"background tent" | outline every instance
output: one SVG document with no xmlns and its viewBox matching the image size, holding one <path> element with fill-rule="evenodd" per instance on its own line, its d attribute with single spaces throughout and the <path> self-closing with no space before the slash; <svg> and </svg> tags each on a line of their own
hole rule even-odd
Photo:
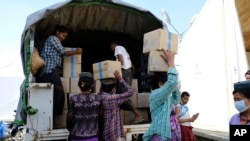
<svg viewBox="0 0 250 141">
<path fill-rule="evenodd" d="M 186 34 L 180 48 L 180 67 L 181 89 L 190 92 L 191 96 L 189 106 L 193 114 L 199 112 L 200 114 L 198 119 L 194 124 L 195 127 L 210 130 L 229 131 L 229 120 L 236 111 L 234 108 L 232 95 L 233 87 L 233 83 L 241 80 L 245 80 L 244 75 L 248 68 L 245 47 L 241 28 L 242 26 L 239 20 L 238 11 L 241 7 L 236 8 L 234 0 L 208 0 L 192 26 Z"/>
</svg>

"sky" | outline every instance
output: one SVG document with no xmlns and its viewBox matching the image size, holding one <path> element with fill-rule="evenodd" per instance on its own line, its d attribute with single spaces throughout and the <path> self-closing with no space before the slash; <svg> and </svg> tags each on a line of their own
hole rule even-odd
<svg viewBox="0 0 250 141">
<path fill-rule="evenodd" d="M 41 0 L 37 1 L 31 0 L 19 0 L 15 1 L 2 1 L 0 7 L 0 19 L 2 19 L 0 23 L 0 41 L 1 45 L 0 60 L 0 76 L 15 77 L 23 77 L 22 67 L 21 63 L 20 52 L 20 43 L 21 35 L 25 25 L 27 16 L 36 11 L 41 9 L 52 5 L 59 2 L 63 2 L 65 0 Z M 156 16 L 160 19 L 164 20 L 161 14 L 161 10 L 164 9 L 166 10 L 171 20 L 172 25 L 176 28 L 179 33 L 181 33 L 187 29 L 189 25 L 191 20 L 194 16 L 194 15 L 198 14 L 206 2 L 206 0 L 157 0 L 157 4 L 154 0 L 124 0 L 124 1 L 143 8 L 149 10 Z M 170 25 L 168 27 L 171 32 L 175 32 Z"/>
</svg>

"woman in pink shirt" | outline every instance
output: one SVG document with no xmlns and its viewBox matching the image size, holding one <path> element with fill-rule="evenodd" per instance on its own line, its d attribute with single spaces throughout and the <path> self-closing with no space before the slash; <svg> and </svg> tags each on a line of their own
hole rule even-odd
<svg viewBox="0 0 250 141">
<path fill-rule="evenodd" d="M 250 81 L 242 81 L 234 84 L 234 89 L 233 94 L 235 107 L 239 112 L 232 116 L 230 120 L 230 125 L 250 125 Z"/>
</svg>

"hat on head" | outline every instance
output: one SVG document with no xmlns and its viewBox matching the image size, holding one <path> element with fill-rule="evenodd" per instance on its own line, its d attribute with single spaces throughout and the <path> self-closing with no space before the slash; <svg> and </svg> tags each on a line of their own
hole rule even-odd
<svg viewBox="0 0 250 141">
<path fill-rule="evenodd" d="M 111 78 L 105 78 L 107 79 L 103 79 L 102 78 L 101 83 L 105 85 L 110 85 L 115 83 L 116 82 L 115 79 Z"/>
<path fill-rule="evenodd" d="M 79 75 L 79 77 L 88 77 L 92 78 L 92 76 L 93 78 L 92 73 L 88 72 L 81 72 Z"/>
<path fill-rule="evenodd" d="M 237 91 L 249 89 L 250 91 L 250 81 L 242 81 L 234 83 L 234 91 Z"/>
</svg>

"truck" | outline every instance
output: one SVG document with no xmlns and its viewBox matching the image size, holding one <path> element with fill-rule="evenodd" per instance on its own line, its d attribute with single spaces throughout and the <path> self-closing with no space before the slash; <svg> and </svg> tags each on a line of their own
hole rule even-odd
<svg viewBox="0 0 250 141">
<path fill-rule="evenodd" d="M 67 139 L 69 134 L 69 133 L 66 127 L 59 129 L 54 129 L 52 124 L 53 118 L 52 110 L 53 102 L 53 85 L 49 83 L 36 83 L 35 77 L 32 75 L 30 66 L 31 54 L 36 47 L 40 51 L 42 50 L 45 39 L 53 32 L 55 25 L 62 25 L 70 29 L 68 36 L 62 43 L 63 46 L 72 48 L 81 47 L 83 50 L 81 65 L 81 71 L 87 71 L 92 72 L 92 64 L 98 62 L 105 60 L 115 60 L 113 53 L 110 49 L 109 45 L 111 41 L 115 41 L 124 46 L 129 53 L 135 70 L 134 78 L 138 80 L 138 92 L 145 92 L 149 91 L 146 81 L 149 77 L 147 70 L 147 57 L 142 53 L 143 43 L 143 34 L 156 29 L 163 28 L 163 22 L 160 20 L 149 11 L 144 9 L 119 0 L 68 0 L 63 2 L 55 4 L 49 7 L 40 10 L 28 16 L 21 39 L 21 57 L 25 79 L 21 86 L 21 93 L 16 115 L 15 120 L 15 124 L 21 126 L 18 126 L 23 137 L 18 137 L 24 140 L 52 140 Z M 132 126 L 131 125 L 123 127 L 130 133 L 126 140 L 132 140 L 131 133 L 133 131 L 137 134 L 145 132 L 150 124 L 144 124 L 146 125 Z M 61 120 L 65 122 L 65 118 Z"/>
</svg>

